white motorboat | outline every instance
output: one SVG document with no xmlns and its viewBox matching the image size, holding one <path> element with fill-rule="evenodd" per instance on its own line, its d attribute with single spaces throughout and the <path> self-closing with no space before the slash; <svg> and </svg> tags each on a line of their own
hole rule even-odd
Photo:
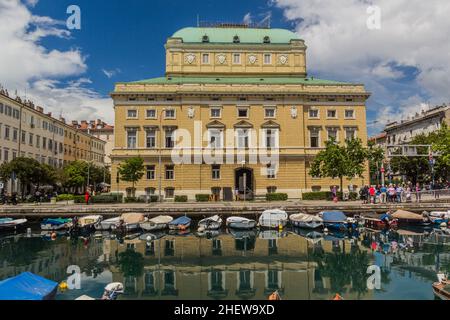
<svg viewBox="0 0 450 320">
<path fill-rule="evenodd" d="M 90 216 L 85 216 L 78 219 L 77 224 L 77 225 L 80 229 L 87 230 L 94 229 L 95 227 L 95 225 L 99 224 L 103 219 L 104 218 L 100 215 L 88 215 Z"/>
<path fill-rule="evenodd" d="M 107 231 L 112 230 L 117 228 L 120 223 L 121 219 L 120 217 L 114 217 L 116 218 L 112 218 L 100 221 L 99 223 L 95 225 L 96 230 Z"/>
<path fill-rule="evenodd" d="M 125 214 L 121 215 L 119 224 L 116 228 L 121 229 L 126 231 L 130 231 L 135 230 L 140 228 L 140 224 L 144 222 L 145 222 L 145 218 L 143 214 L 137 213 L 127 213 Z"/>
<path fill-rule="evenodd" d="M 323 219 L 317 216 L 301 213 L 297 214 L 294 214 L 289 217 L 291 224 L 295 227 L 313 229 L 315 229 L 323 226 Z"/>
<path fill-rule="evenodd" d="M 140 228 L 146 231 L 150 231 L 163 230 L 168 228 L 168 224 L 173 221 L 173 217 L 165 215 L 167 216 L 162 215 L 148 220 L 140 223 Z"/>
<path fill-rule="evenodd" d="M 260 227 L 267 228 L 277 228 L 286 226 L 288 222 L 288 215 L 285 211 L 278 209 L 268 209 L 270 210 L 265 210 L 262 214 L 259 219 L 259 223 Z"/>
<path fill-rule="evenodd" d="M 201 232 L 207 230 L 215 230 L 219 229 L 222 225 L 223 220 L 222 219 L 219 215 L 214 215 L 214 216 L 206 218 L 198 222 L 198 231 Z"/>
<path fill-rule="evenodd" d="M 1 219 L 0 220 L 0 230 L 7 229 L 16 229 L 21 226 L 25 224 L 27 221 L 27 219 L 17 219 L 7 218 L 3 218 Z"/>
<path fill-rule="evenodd" d="M 249 230 L 255 228 L 257 224 L 255 220 L 250 219 L 242 217 L 229 217 L 226 221 L 227 228 L 228 227 L 234 229 L 238 229 Z"/>
<path fill-rule="evenodd" d="M 448 211 L 432 211 L 429 213 L 424 212 L 425 214 L 426 215 L 427 215 L 431 222 L 437 225 L 442 225 L 440 224 L 444 223 L 448 224 L 450 221 L 450 210 Z"/>
<path fill-rule="evenodd" d="M 111 283 L 106 286 L 104 290 L 103 297 L 102 295 L 101 299 L 96 299 L 87 295 L 83 295 L 74 300 L 83 301 L 106 300 L 117 300 L 118 296 L 124 293 L 124 285 L 121 283 L 116 282 L 118 283 Z"/>
</svg>

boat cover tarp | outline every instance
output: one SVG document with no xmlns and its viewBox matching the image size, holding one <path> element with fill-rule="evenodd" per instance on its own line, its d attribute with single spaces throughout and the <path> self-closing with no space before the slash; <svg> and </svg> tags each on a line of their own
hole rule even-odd
<svg viewBox="0 0 450 320">
<path fill-rule="evenodd" d="M 7 279 L 0 282 L 0 300 L 44 300 L 58 287 L 58 283 L 28 272 L 25 272 L 17 276 Z"/>
<path fill-rule="evenodd" d="M 43 220 L 43 224 L 58 225 L 62 225 L 70 222 L 71 220 L 72 219 L 56 218 L 48 218 Z"/>
<path fill-rule="evenodd" d="M 199 223 L 214 222 L 219 222 L 221 219 L 219 215 L 214 215 L 216 216 L 209 217 L 204 219 L 199 222 Z"/>
<path fill-rule="evenodd" d="M 243 217 L 229 217 L 227 220 L 228 223 L 246 223 L 255 222 L 255 220 L 253 220 Z"/>
<path fill-rule="evenodd" d="M 134 224 L 138 223 L 146 221 L 145 220 L 145 218 L 143 214 L 137 213 L 126 213 L 121 216 L 121 220 L 128 224 Z"/>
<path fill-rule="evenodd" d="M 166 224 L 174 220 L 173 219 L 173 218 L 169 216 L 160 216 L 153 218 L 149 220 L 151 223 L 158 224 Z"/>
<path fill-rule="evenodd" d="M 307 222 L 322 222 L 323 220 L 323 219 L 317 216 L 313 215 L 300 213 L 301 214 L 294 214 L 290 216 L 291 221 L 296 221 L 309 223 Z"/>
<path fill-rule="evenodd" d="M 343 212 L 339 211 L 325 211 L 324 213 L 323 211 L 322 219 L 326 222 L 343 222 L 347 220 L 347 218 Z"/>
<path fill-rule="evenodd" d="M 185 216 L 181 217 L 180 217 L 176 219 L 169 223 L 169 224 L 174 225 L 183 225 L 187 224 L 191 222 L 191 219 L 189 217 Z"/>
<path fill-rule="evenodd" d="M 0 220 L 0 224 L 4 224 L 12 222 L 14 220 L 11 218 L 3 218 L 1 219 Z"/>
<path fill-rule="evenodd" d="M 98 222 L 102 217 L 98 215 L 93 215 L 89 216 L 81 217 L 79 220 L 79 224 L 82 226 L 92 224 Z"/>
<path fill-rule="evenodd" d="M 417 220 L 423 220 L 423 217 L 419 214 L 403 210 L 397 210 L 392 216 L 397 219 Z"/>
<path fill-rule="evenodd" d="M 380 220 L 391 220 L 391 218 L 392 218 L 390 214 L 383 214 L 380 216 Z"/>
</svg>

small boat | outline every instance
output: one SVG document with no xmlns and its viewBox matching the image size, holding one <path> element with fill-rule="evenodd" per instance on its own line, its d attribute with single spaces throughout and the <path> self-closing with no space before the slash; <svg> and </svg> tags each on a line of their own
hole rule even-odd
<svg viewBox="0 0 450 320">
<path fill-rule="evenodd" d="M 1 219 L 0 220 L 0 230 L 12 229 L 16 229 L 22 226 L 26 223 L 27 223 L 27 219 L 17 219 L 7 218 L 3 218 Z"/>
<path fill-rule="evenodd" d="M 127 232 L 135 230 L 140 228 L 140 224 L 144 222 L 145 222 L 145 218 L 143 214 L 137 213 L 124 213 L 120 218 L 119 224 L 117 225 L 117 229 L 122 230 Z"/>
<path fill-rule="evenodd" d="M 223 220 L 222 219 L 219 215 L 214 215 L 214 216 L 206 218 L 198 222 L 198 231 L 201 232 L 207 230 L 215 230 L 219 229 L 222 225 Z"/>
<path fill-rule="evenodd" d="M 438 274 L 438 282 L 433 283 L 432 286 L 434 295 L 438 298 L 442 300 L 450 300 L 450 281 L 442 274 Z"/>
<path fill-rule="evenodd" d="M 238 229 L 249 230 L 255 228 L 257 223 L 255 220 L 249 219 L 242 217 L 230 217 L 226 220 L 226 224 L 228 228 Z"/>
<path fill-rule="evenodd" d="M 68 218 L 47 218 L 42 221 L 40 227 L 41 225 L 41 230 L 49 231 L 53 231 L 67 229 L 71 228 L 73 224 L 72 223 L 72 219 Z"/>
<path fill-rule="evenodd" d="M 439 225 L 444 224 L 442 223 L 448 224 L 450 220 L 450 211 L 431 211 L 430 213 L 424 212 L 424 216 L 425 214 L 433 224 Z"/>
<path fill-rule="evenodd" d="M 339 230 L 356 229 L 357 227 L 357 223 L 355 219 L 347 217 L 342 211 L 324 211 L 319 213 L 319 217 L 323 218 L 324 223 L 324 227 L 331 229 Z"/>
<path fill-rule="evenodd" d="M 99 221 L 99 223 L 95 224 L 95 229 L 98 230 L 103 231 L 107 231 L 112 230 L 117 228 L 120 223 L 121 219 L 120 217 L 114 217 L 116 218 L 112 218 L 104 220 Z"/>
<path fill-rule="evenodd" d="M 166 234 L 165 232 L 159 231 L 155 231 L 157 232 L 145 233 L 139 236 L 139 239 L 143 241 L 148 241 L 146 242 L 157 240 L 163 238 Z"/>
<path fill-rule="evenodd" d="M 161 215 L 156 217 L 140 223 L 140 228 L 144 230 L 145 231 L 150 231 L 163 230 L 168 228 L 168 224 L 173 221 L 173 217 L 165 215 Z"/>
<path fill-rule="evenodd" d="M 297 214 L 294 214 L 289 217 L 291 224 L 295 227 L 313 229 L 315 229 L 323 226 L 323 219 L 317 216 L 301 213 Z"/>
<path fill-rule="evenodd" d="M 174 230 L 185 230 L 189 228 L 191 224 L 192 219 L 186 216 L 182 216 L 172 221 L 167 225 L 169 225 L 169 229 Z"/>
<path fill-rule="evenodd" d="M 104 289 L 104 291 L 103 295 L 100 299 L 96 299 L 86 295 L 81 296 L 74 300 L 80 301 L 84 301 L 105 300 L 117 300 L 118 296 L 124 293 L 124 286 L 122 283 L 116 282 L 118 283 L 111 283 L 107 285 Z"/>
<path fill-rule="evenodd" d="M 268 228 L 277 228 L 286 226 L 289 220 L 288 215 L 285 211 L 278 209 L 268 209 L 270 210 L 265 210 L 262 214 L 259 219 L 259 224 L 261 227 Z"/>
<path fill-rule="evenodd" d="M 95 229 L 95 225 L 98 225 L 103 219 L 103 217 L 99 215 L 91 215 L 89 216 L 85 216 L 78 219 L 77 223 L 77 227 L 82 230 L 89 231 Z"/>
<path fill-rule="evenodd" d="M 28 272 L 24 272 L 24 273 L 8 279 L 0 281 L 0 300 L 8 300 L 12 301 L 19 300 L 31 300 L 35 301 L 42 300 L 50 300 L 54 299 L 58 287 L 58 283 Z"/>
<path fill-rule="evenodd" d="M 363 220 L 363 224 L 366 228 L 370 228 L 375 230 L 396 229 L 398 226 L 398 220 L 393 218 L 390 214 L 382 214 L 380 215 L 375 213 L 373 214 L 369 213 L 362 216 L 361 217 L 362 222 Z"/>
<path fill-rule="evenodd" d="M 425 215 L 418 214 L 411 212 L 403 210 L 398 210 L 392 214 L 392 217 L 398 220 L 398 224 L 401 225 L 427 226 L 431 224 L 431 223 L 428 217 Z"/>
</svg>

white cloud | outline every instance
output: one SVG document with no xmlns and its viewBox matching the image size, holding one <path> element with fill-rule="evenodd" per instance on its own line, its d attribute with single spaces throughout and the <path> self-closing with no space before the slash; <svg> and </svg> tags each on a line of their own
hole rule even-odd
<svg viewBox="0 0 450 320">
<path fill-rule="evenodd" d="M 296 30 L 305 41 L 308 47 L 308 57 L 309 69 L 320 75 L 339 80 L 362 82 L 366 84 L 368 89 L 373 92 L 372 100 L 377 109 L 378 117 L 382 120 L 384 114 L 389 114 L 389 117 L 407 114 L 412 110 L 419 110 L 424 102 L 429 99 L 432 104 L 438 104 L 449 101 L 450 75 L 450 42 L 448 36 L 450 29 L 450 2 L 443 0 L 380 0 L 376 1 L 356 0 L 278 0 L 275 5 L 282 9 L 286 18 L 297 23 Z M 370 5 L 377 5 L 381 10 L 381 28 L 377 30 L 369 30 L 366 23 L 369 16 L 366 10 Z M 411 96 L 420 101 L 408 107 L 408 100 Z M 406 69 L 417 70 L 417 76 L 405 73 Z M 379 112 L 381 106 L 384 113 Z"/>
<path fill-rule="evenodd" d="M 112 103 L 109 98 L 104 97 L 87 87 L 88 81 L 81 77 L 87 70 L 85 58 L 79 49 L 57 50 L 49 50 L 40 43 L 41 39 L 51 36 L 68 39 L 71 33 L 64 27 L 65 23 L 54 19 L 50 17 L 33 15 L 30 10 L 38 1 L 34 0 L 27 0 L 23 2 L 19 0 L 0 0 L 0 40 L 2 44 L 0 52 L 0 83 L 8 89 L 10 93 L 17 89 L 22 96 L 27 90 L 27 97 L 32 99 L 35 103 L 56 115 L 63 113 L 67 120 L 100 117 L 112 122 Z M 77 79 L 69 83 L 65 82 L 66 78 Z"/>
<path fill-rule="evenodd" d="M 121 72 L 121 70 L 119 69 L 108 70 L 106 69 L 102 69 L 103 74 L 104 73 L 106 77 L 110 79 Z"/>
</svg>

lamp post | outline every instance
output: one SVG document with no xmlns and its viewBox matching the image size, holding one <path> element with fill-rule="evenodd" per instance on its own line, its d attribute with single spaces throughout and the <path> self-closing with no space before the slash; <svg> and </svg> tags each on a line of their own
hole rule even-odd
<svg viewBox="0 0 450 320">
<path fill-rule="evenodd" d="M 158 201 L 161 202 L 162 202 L 162 153 L 161 155 L 162 151 L 162 121 L 163 113 L 164 113 L 166 109 L 164 107 L 161 111 L 159 119 L 159 161 L 159 183 L 158 181 L 159 187 L 159 196 Z"/>
</svg>

